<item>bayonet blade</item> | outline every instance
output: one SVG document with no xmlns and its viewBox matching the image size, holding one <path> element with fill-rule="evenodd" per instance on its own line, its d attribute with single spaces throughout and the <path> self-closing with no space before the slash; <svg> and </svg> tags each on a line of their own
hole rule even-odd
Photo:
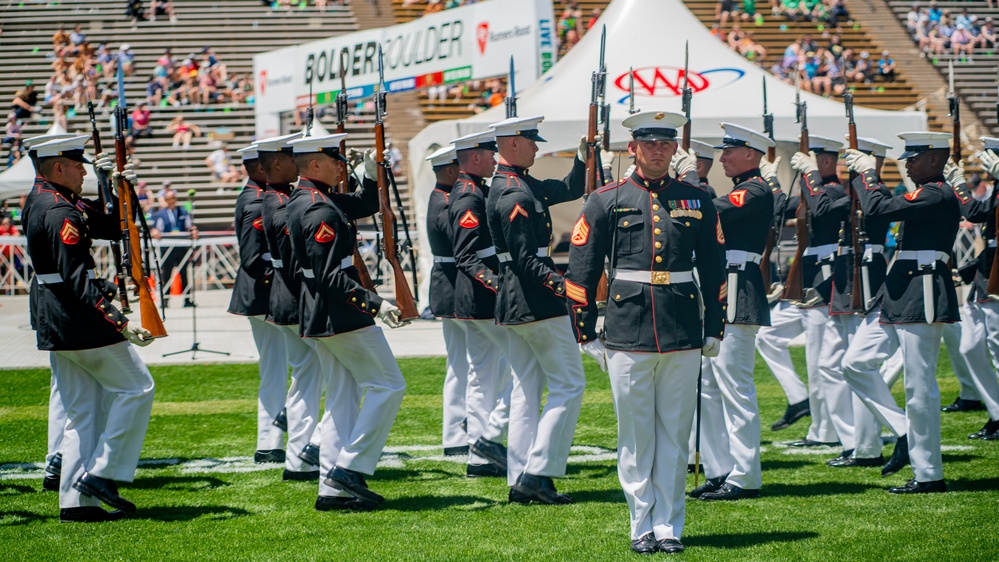
<svg viewBox="0 0 999 562">
<path fill-rule="evenodd" d="M 635 89 L 634 72 L 633 67 L 629 67 L 629 114 L 634 114 L 638 112 L 635 108 Z"/>
</svg>

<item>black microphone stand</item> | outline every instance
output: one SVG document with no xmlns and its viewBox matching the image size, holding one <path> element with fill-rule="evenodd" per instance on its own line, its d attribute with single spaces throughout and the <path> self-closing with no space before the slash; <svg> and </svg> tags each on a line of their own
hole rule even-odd
<svg viewBox="0 0 999 562">
<path fill-rule="evenodd" d="M 188 199 L 191 204 L 189 213 L 192 230 L 188 230 L 191 252 L 191 256 L 189 266 L 191 269 L 188 286 L 190 287 L 189 299 L 191 303 L 192 319 L 192 337 L 193 341 L 191 347 L 187 349 L 164 354 L 163 357 L 171 356 L 191 352 L 193 361 L 198 351 L 228 356 L 231 354 L 227 352 L 203 349 L 200 346 L 197 335 L 197 314 L 196 289 L 197 281 L 194 269 L 194 265 L 200 254 L 193 237 L 194 219 L 193 209 L 194 205 L 195 190 L 192 189 L 188 191 Z"/>
</svg>

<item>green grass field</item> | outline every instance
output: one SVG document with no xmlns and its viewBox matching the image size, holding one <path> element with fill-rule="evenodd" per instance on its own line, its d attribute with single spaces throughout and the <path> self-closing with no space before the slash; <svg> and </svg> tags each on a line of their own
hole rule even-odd
<svg viewBox="0 0 999 562">
<path fill-rule="evenodd" d="M 410 387 L 389 439 L 389 453 L 369 485 L 388 498 L 381 510 L 368 513 L 315 512 L 316 483 L 282 482 L 280 466 L 251 464 L 255 441 L 257 372 L 255 364 L 152 368 L 159 388 L 136 482 L 123 486 L 122 494 L 140 506 L 135 519 L 97 525 L 59 524 L 56 494 L 40 491 L 41 471 L 13 468 L 15 463 L 39 463 L 44 459 L 49 371 L 0 371 L 0 466 L 0 532 L 0 559 L 9 560 L 633 560 L 641 558 L 629 551 L 629 518 L 612 459 L 617 428 L 607 378 L 587 359 L 588 385 L 575 441 L 582 462 L 571 461 L 567 477 L 556 483 L 578 502 L 570 506 L 508 505 L 506 483 L 498 479 L 465 479 L 463 465 L 443 458 L 440 448 L 442 358 L 399 361 Z M 682 560 L 998 560 L 999 552 L 999 443 L 966 440 L 987 419 L 984 412 L 943 414 L 945 476 L 950 490 L 947 494 L 901 497 L 888 494 L 885 487 L 909 480 L 911 469 L 882 480 L 878 469 L 832 469 L 823 462 L 840 451 L 804 455 L 780 444 L 805 435 L 807 419 L 780 433 L 769 432 L 769 424 L 782 413 L 786 401 L 774 379 L 758 359 L 756 371 L 763 422 L 763 489 L 761 498 L 725 504 L 688 501 Z M 958 388 L 945 353 L 941 355 L 940 385 L 945 404 L 955 397 Z M 792 349 L 796 361 L 803 370 L 803 350 Z"/>
</svg>

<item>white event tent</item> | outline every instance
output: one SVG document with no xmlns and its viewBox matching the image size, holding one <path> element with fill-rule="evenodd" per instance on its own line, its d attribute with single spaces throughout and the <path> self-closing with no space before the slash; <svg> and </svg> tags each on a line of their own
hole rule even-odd
<svg viewBox="0 0 999 562">
<path fill-rule="evenodd" d="M 26 153 L 19 161 L 0 174 L 0 201 L 10 198 L 20 196 L 28 193 L 34 183 L 35 171 L 30 159 Z M 88 165 L 83 187 L 84 193 L 96 194 L 97 190 L 96 176 L 92 166 Z M 45 134 L 63 134 L 67 132 L 65 128 L 58 124 L 54 124 Z M 93 156 L 87 153 L 87 158 L 92 161 Z"/>
<path fill-rule="evenodd" d="M 796 144 L 800 127 L 795 121 L 795 88 L 779 80 L 719 42 L 680 0 L 614 0 L 603 13 L 596 26 L 561 60 L 539 80 L 518 95 L 519 116 L 546 116 L 539 133 L 549 142 L 541 144 L 542 154 L 573 150 L 586 130 L 591 91 L 591 74 L 598 66 L 600 43 L 600 25 L 606 25 L 607 102 L 611 104 L 611 140 L 620 149 L 629 137 L 621 123 L 628 114 L 629 67 L 634 68 L 636 76 L 635 102 L 637 109 L 680 112 L 685 43 L 689 43 L 689 72 L 692 89 L 692 137 L 709 142 L 721 140 L 720 122 L 730 122 L 762 130 L 763 80 L 767 81 L 768 110 L 774 115 L 775 139 Z M 410 169 L 419 228 L 422 272 L 428 277 L 432 258 L 424 231 L 426 202 L 434 183 L 432 171 L 423 158 L 456 137 L 482 130 L 506 117 L 502 105 L 466 119 L 436 122 L 420 132 L 409 143 Z M 895 133 L 913 130 L 926 130 L 927 118 L 923 112 L 874 110 L 857 106 L 855 112 L 859 134 L 888 143 L 901 153 L 901 143 Z M 809 133 L 841 140 L 847 129 L 843 103 L 802 91 L 808 110 Z M 540 158 L 533 171 L 543 178 L 551 166 Z M 567 167 L 564 162 L 559 168 L 563 174 Z"/>
</svg>

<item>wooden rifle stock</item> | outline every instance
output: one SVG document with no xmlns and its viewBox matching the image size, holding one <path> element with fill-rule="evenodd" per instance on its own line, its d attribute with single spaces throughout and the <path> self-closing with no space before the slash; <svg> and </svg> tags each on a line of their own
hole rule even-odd
<svg viewBox="0 0 999 562">
<path fill-rule="evenodd" d="M 402 320 L 410 320 L 418 318 L 419 314 L 413 294 L 406 279 L 406 275 L 399 259 L 397 250 L 396 217 L 392 207 L 389 191 L 390 187 L 388 173 L 384 159 L 385 144 L 384 129 L 383 123 L 377 121 L 374 126 L 376 151 L 375 158 L 379 165 L 377 178 L 384 249 L 384 255 L 392 268 L 397 305 L 400 310 Z"/>
<path fill-rule="evenodd" d="M 121 311 L 126 315 L 132 312 L 128 296 L 127 284 L 125 278 L 120 241 L 112 239 L 110 246 L 115 267 L 115 279 L 118 289 Z M 108 178 L 104 172 L 95 168 L 95 172 L 97 176 L 99 204 L 106 215 L 113 216 L 116 211 L 112 196 Z M 88 108 L 92 129 L 92 139 L 96 155 L 103 152 L 100 133 L 97 127 L 94 106 L 92 101 L 88 99 Z"/>
<path fill-rule="evenodd" d="M 760 264 L 761 274 L 765 290 L 769 292 L 772 285 L 771 268 L 771 258 L 773 249 L 776 243 L 778 229 L 780 224 L 782 224 L 782 217 L 774 216 L 771 222 L 771 226 L 769 230 L 765 247 Z M 768 147 L 767 154 L 768 161 L 772 163 L 775 158 L 775 147 Z"/>
<path fill-rule="evenodd" d="M 598 147 L 596 142 L 599 110 L 598 104 L 594 98 L 589 107 L 589 116 L 587 136 L 588 145 L 586 163 L 586 175 L 585 194 L 588 196 L 602 186 L 600 179 L 602 175 L 598 155 Z M 608 296 L 608 283 L 606 271 L 602 271 L 596 290 L 596 302 L 606 304 Z"/>
<path fill-rule="evenodd" d="M 993 254 L 993 260 L 991 266 L 990 273 L 988 278 L 986 290 L 989 295 L 995 295 L 999 296 L 999 259 L 997 259 L 997 255 L 999 255 L 999 251 L 995 251 Z M 999 206 L 997 206 L 994 219 L 996 225 L 999 225 Z M 988 248 L 986 248 L 985 254 L 987 257 Z M 997 187 L 993 189 L 999 189 L 999 185 Z"/>
<path fill-rule="evenodd" d="M 360 284 L 367 290 L 371 291 L 375 291 L 375 285 L 371 277 L 366 264 L 355 243 L 353 251 L 353 262 L 358 275 Z M 343 179 L 338 186 L 338 192 L 344 194 L 349 193 L 350 166 L 348 162 L 341 162 L 343 173 Z M 340 146 L 340 153 L 346 157 L 346 145 L 345 141 L 341 141 Z M 341 121 L 337 127 L 337 133 L 344 133 L 344 126 Z M 354 230 L 356 231 L 356 224 L 354 224 Z"/>
<path fill-rule="evenodd" d="M 142 252 L 139 230 L 136 224 L 134 215 L 138 210 L 138 203 L 132 196 L 132 187 L 125 179 L 121 177 L 118 196 L 120 203 L 119 210 L 123 226 L 128 232 L 131 277 L 137 288 L 141 325 L 155 338 L 164 337 L 168 335 L 153 298 L 143 273 Z M 123 171 L 126 163 L 126 155 L 125 142 L 123 134 L 123 120 L 119 119 L 115 142 L 116 162 L 118 172 Z M 125 108 L 119 108 L 115 110 L 124 113 Z"/>
<path fill-rule="evenodd" d="M 849 191 L 851 199 L 851 226 L 853 257 L 853 265 L 852 270 L 853 284 L 850 307 L 851 311 L 857 313 L 863 313 L 867 310 L 863 297 L 863 256 L 867 240 L 867 235 L 863 222 L 863 213 L 860 203 L 859 197 L 854 188 L 855 172 L 851 172 Z M 849 141 L 850 148 L 856 151 L 858 147 L 856 125 L 852 120 L 848 125 Z"/>
<path fill-rule="evenodd" d="M 799 204 L 796 213 L 796 229 L 797 247 L 788 274 L 782 299 L 784 300 L 799 301 L 804 299 L 804 283 L 802 267 L 802 259 L 809 240 L 808 225 L 808 208 L 807 199 L 803 192 L 806 187 L 800 184 Z M 809 151 L 808 130 L 804 126 L 801 130 L 801 138 L 799 142 L 799 150 L 807 155 Z"/>
</svg>

